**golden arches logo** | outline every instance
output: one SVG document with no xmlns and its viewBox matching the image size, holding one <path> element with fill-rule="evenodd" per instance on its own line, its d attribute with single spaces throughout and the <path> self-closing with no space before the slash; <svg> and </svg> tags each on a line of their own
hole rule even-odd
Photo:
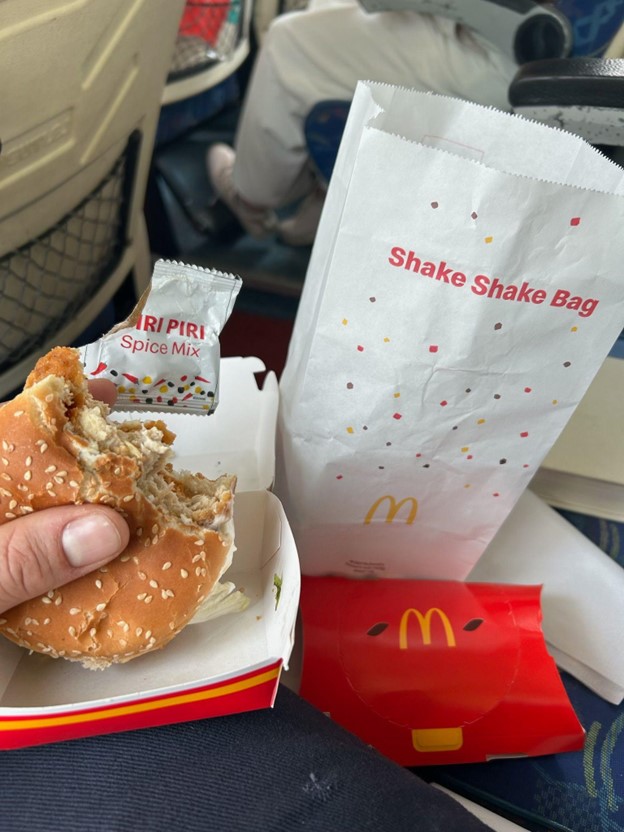
<svg viewBox="0 0 624 832">
<path fill-rule="evenodd" d="M 434 613 L 438 616 L 443 626 L 448 647 L 456 647 L 456 642 L 453 628 L 449 619 L 441 608 L 434 607 L 427 610 L 424 616 L 419 610 L 412 608 L 406 609 L 401 618 L 399 630 L 399 647 L 403 650 L 408 648 L 408 640 L 407 635 L 409 620 L 412 615 L 416 618 L 420 627 L 422 641 L 424 645 L 431 645 L 431 624 Z"/>
<path fill-rule="evenodd" d="M 395 518 L 404 505 L 411 505 L 405 522 L 408 526 L 413 523 L 417 515 L 418 507 L 418 501 L 413 497 L 409 496 L 404 498 L 397 502 L 392 495 L 384 495 L 375 501 L 366 515 L 364 522 L 366 524 L 370 524 L 379 509 L 383 503 L 388 502 L 388 507 L 385 520 L 386 523 L 392 523 Z"/>
</svg>

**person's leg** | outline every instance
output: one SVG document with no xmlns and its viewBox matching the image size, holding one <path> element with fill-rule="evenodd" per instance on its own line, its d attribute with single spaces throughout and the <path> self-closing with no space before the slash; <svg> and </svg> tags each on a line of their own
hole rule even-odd
<svg viewBox="0 0 624 832">
<path fill-rule="evenodd" d="M 303 130 L 303 121 L 315 102 L 331 99 L 351 100 L 358 79 L 373 80 L 466 98 L 490 105 L 507 108 L 507 89 L 514 70 L 513 64 L 492 48 L 488 49 L 466 32 L 460 33 L 453 22 L 412 12 L 387 12 L 367 14 L 357 5 L 340 5 L 282 16 L 273 23 L 253 72 L 237 133 L 233 179 L 236 189 L 246 200 L 259 205 L 279 207 L 302 195 L 301 180 L 306 178 L 307 155 Z"/>
<path fill-rule="evenodd" d="M 0 818 L 1 832 L 134 832 L 138 830 L 200 832 L 292 832 L 300 829 L 309 832 L 440 832 L 488 832 L 486 827 L 448 796 L 376 753 L 284 687 L 280 688 L 274 709 L 0 753 L 0 778 L 3 784 Z"/>
</svg>

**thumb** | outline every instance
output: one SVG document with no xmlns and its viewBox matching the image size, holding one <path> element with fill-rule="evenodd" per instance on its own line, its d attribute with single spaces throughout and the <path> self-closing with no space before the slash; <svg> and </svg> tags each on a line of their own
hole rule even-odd
<svg viewBox="0 0 624 832">
<path fill-rule="evenodd" d="M 0 526 L 0 612 L 69 582 L 108 562 L 122 552 L 128 544 L 129 532 L 125 520 L 114 510 L 104 506 L 82 505 L 69 505 L 44 510 L 27 515 Z"/>
</svg>

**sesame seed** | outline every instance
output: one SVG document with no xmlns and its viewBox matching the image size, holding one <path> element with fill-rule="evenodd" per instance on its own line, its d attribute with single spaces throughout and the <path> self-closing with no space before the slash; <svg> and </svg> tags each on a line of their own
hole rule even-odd
<svg viewBox="0 0 624 832">
<path fill-rule="evenodd" d="M 120 467 L 116 467 L 114 470 L 114 475 L 118 477 L 121 476 L 122 472 L 122 470 Z"/>
<path fill-rule="evenodd" d="M 41 601 L 45 604 L 50 604 L 52 603 L 50 599 L 46 596 L 45 596 L 41 598 Z"/>
<path fill-rule="evenodd" d="M 27 492 L 29 489 L 26 485 L 22 484 L 18 484 L 17 486 L 17 490 L 18 490 L 21 492 Z"/>
<path fill-rule="evenodd" d="M 135 634 L 137 637 L 141 635 L 143 631 L 144 630 L 140 627 L 137 627 L 135 630 Z"/>
<path fill-rule="evenodd" d="M 27 456 L 25 463 L 27 467 L 30 467 L 32 463 L 32 458 L 31 456 Z"/>
<path fill-rule="evenodd" d="M 108 568 L 106 567 L 102 567 L 97 570 L 101 573 L 106 573 L 108 572 Z"/>
<path fill-rule="evenodd" d="M 145 633 L 145 636 L 146 640 L 150 639 L 152 635 L 152 631 L 151 630 L 147 630 Z"/>
<path fill-rule="evenodd" d="M 200 567 L 196 567 L 195 572 L 196 576 L 200 576 L 202 571 L 202 568 Z"/>
<path fill-rule="evenodd" d="M 71 626 L 68 629 L 69 635 L 75 638 L 77 633 L 75 627 Z"/>
<path fill-rule="evenodd" d="M 96 611 L 101 612 L 105 610 L 106 608 L 106 603 L 101 603 L 97 605 L 96 606 Z"/>
<path fill-rule="evenodd" d="M 69 614 L 73 616 L 81 612 L 80 608 L 73 607 L 69 609 Z"/>
<path fill-rule="evenodd" d="M 32 623 L 33 619 L 29 617 L 24 618 L 24 622 L 25 626 L 29 626 Z"/>
<path fill-rule="evenodd" d="M 155 545 L 158 541 L 158 535 L 154 535 L 152 539 L 152 543 Z"/>
<path fill-rule="evenodd" d="M 139 561 L 138 557 L 134 556 L 132 558 L 133 562 L 137 565 L 139 565 Z"/>
<path fill-rule="evenodd" d="M 2 472 L 0 475 L 0 476 L 3 480 L 7 482 L 11 482 L 12 481 L 12 477 L 8 474 L 6 472 Z"/>
<path fill-rule="evenodd" d="M 129 561 L 130 560 L 130 556 L 128 555 L 123 555 L 120 557 L 120 561 L 124 563 Z"/>
<path fill-rule="evenodd" d="M 151 540 L 150 538 L 147 538 L 144 543 L 144 547 L 146 548 L 150 546 L 152 541 Z"/>
<path fill-rule="evenodd" d="M 152 595 L 148 595 L 144 600 L 144 603 L 149 604 L 153 600 L 153 596 Z"/>
<path fill-rule="evenodd" d="M 141 593 L 136 596 L 137 598 L 137 600 L 142 601 L 147 597 L 147 593 Z"/>
<path fill-rule="evenodd" d="M 7 441 L 6 440 L 2 440 L 2 447 L 4 451 L 8 451 L 9 450 L 9 446 Z"/>
<path fill-rule="evenodd" d="M 44 472 L 47 473 L 52 473 L 56 471 L 57 466 L 53 465 L 51 465 L 47 467 Z"/>
<path fill-rule="evenodd" d="M 11 497 L 12 495 L 12 493 L 6 489 L 0 487 L 0 495 L 1 495 L 5 497 Z"/>
<path fill-rule="evenodd" d="M 103 585 L 102 581 L 100 579 L 96 579 L 95 584 L 95 585 L 98 589 L 102 589 Z"/>
<path fill-rule="evenodd" d="M 24 415 L 24 411 L 22 410 L 17 410 L 19 411 L 15 411 L 14 416 L 17 417 Z"/>
<path fill-rule="evenodd" d="M 137 537 L 141 537 L 143 533 L 143 529 L 142 527 L 138 527 L 136 530 L 136 533 Z"/>
<path fill-rule="evenodd" d="M 192 563 L 196 563 L 200 560 L 202 560 L 201 554 L 198 554 L 192 558 Z"/>
<path fill-rule="evenodd" d="M 119 639 L 119 643 L 120 647 L 125 648 L 127 645 L 127 641 L 124 639 Z"/>
<path fill-rule="evenodd" d="M 79 483 L 78 482 L 74 480 L 70 480 L 69 483 L 70 487 L 74 488 L 78 488 L 79 487 Z"/>
<path fill-rule="evenodd" d="M 194 541 L 194 545 L 198 546 L 202 546 L 204 545 L 204 541 L 201 539 L 199 539 Z"/>
<path fill-rule="evenodd" d="M 51 619 L 49 618 L 45 618 L 43 621 L 43 625 L 49 625 L 51 621 Z"/>
<path fill-rule="evenodd" d="M 46 395 L 45 400 L 48 403 L 52 402 L 54 397 L 55 396 L 51 393 Z"/>
<path fill-rule="evenodd" d="M 151 581 L 150 579 L 149 585 L 154 588 L 158 588 L 158 582 L 152 579 Z"/>
<path fill-rule="evenodd" d="M 51 590 L 49 592 L 48 590 L 47 596 L 52 599 L 54 596 L 54 592 L 55 591 Z"/>
<path fill-rule="evenodd" d="M 63 477 L 59 475 L 55 475 L 53 478 L 55 483 L 61 485 L 65 484 L 64 483 L 64 479 Z"/>
<path fill-rule="evenodd" d="M 43 442 L 40 447 L 40 453 L 44 453 L 47 451 L 48 447 L 47 443 Z"/>
<path fill-rule="evenodd" d="M 187 570 L 182 568 L 181 570 L 180 568 L 180 574 L 183 579 L 185 579 L 187 578 L 189 574 Z"/>
<path fill-rule="evenodd" d="M 57 495 L 55 491 L 51 488 L 46 488 L 46 491 L 49 496 L 57 498 L 56 497 Z"/>
<path fill-rule="evenodd" d="M 9 509 L 13 510 L 14 509 L 17 507 L 17 501 L 13 499 L 12 499 L 9 504 Z"/>
<path fill-rule="evenodd" d="M 97 629 L 95 628 L 91 628 L 89 631 L 89 635 L 93 638 L 95 637 L 97 633 Z"/>
<path fill-rule="evenodd" d="M 107 629 L 106 632 L 108 638 L 113 638 L 113 632 L 111 629 Z"/>
<path fill-rule="evenodd" d="M 127 503 L 133 500 L 134 499 L 134 495 L 126 495 L 122 498 L 122 502 Z"/>
<path fill-rule="evenodd" d="M 2 618 L 1 620 L 0 618 L 0 626 L 1 626 L 7 623 L 7 619 Z"/>
<path fill-rule="evenodd" d="M 165 562 L 162 567 L 162 571 L 165 571 L 172 567 L 172 563 L 170 562 Z"/>
<path fill-rule="evenodd" d="M 31 506 L 25 505 L 21 506 L 20 507 L 20 511 L 24 514 L 32 513 L 34 510 Z"/>
<path fill-rule="evenodd" d="M 4 465 L 7 466 L 9 465 L 9 461 L 6 457 L 2 457 L 1 460 Z"/>
<path fill-rule="evenodd" d="M 32 477 L 32 472 L 31 470 L 27 470 L 24 474 L 24 480 L 29 481 Z"/>
<path fill-rule="evenodd" d="M 139 578 L 142 580 L 146 580 L 147 576 L 145 572 L 140 571 L 137 573 Z"/>
<path fill-rule="evenodd" d="M 5 512 L 5 518 L 10 519 L 15 519 L 16 517 L 16 515 L 14 513 L 10 512 Z"/>
<path fill-rule="evenodd" d="M 60 595 L 58 595 L 54 601 L 54 605 L 58 606 L 61 605 L 62 601 L 62 596 Z"/>
</svg>

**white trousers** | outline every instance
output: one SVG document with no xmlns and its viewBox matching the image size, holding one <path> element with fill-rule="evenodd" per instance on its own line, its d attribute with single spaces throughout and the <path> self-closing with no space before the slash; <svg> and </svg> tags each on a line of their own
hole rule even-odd
<svg viewBox="0 0 624 832">
<path fill-rule="evenodd" d="M 312 187 L 303 130 L 305 117 L 316 103 L 325 100 L 351 100 L 358 80 L 385 82 L 467 99 L 505 109 L 509 109 L 507 91 L 517 66 L 495 48 L 450 20 L 412 12 L 381 12 L 367 15 L 355 2 L 341 2 L 283 15 L 273 21 L 257 59 L 247 92 L 235 141 L 237 155 L 234 171 L 234 184 L 243 197 L 253 203 L 270 207 L 286 205 Z"/>
</svg>

